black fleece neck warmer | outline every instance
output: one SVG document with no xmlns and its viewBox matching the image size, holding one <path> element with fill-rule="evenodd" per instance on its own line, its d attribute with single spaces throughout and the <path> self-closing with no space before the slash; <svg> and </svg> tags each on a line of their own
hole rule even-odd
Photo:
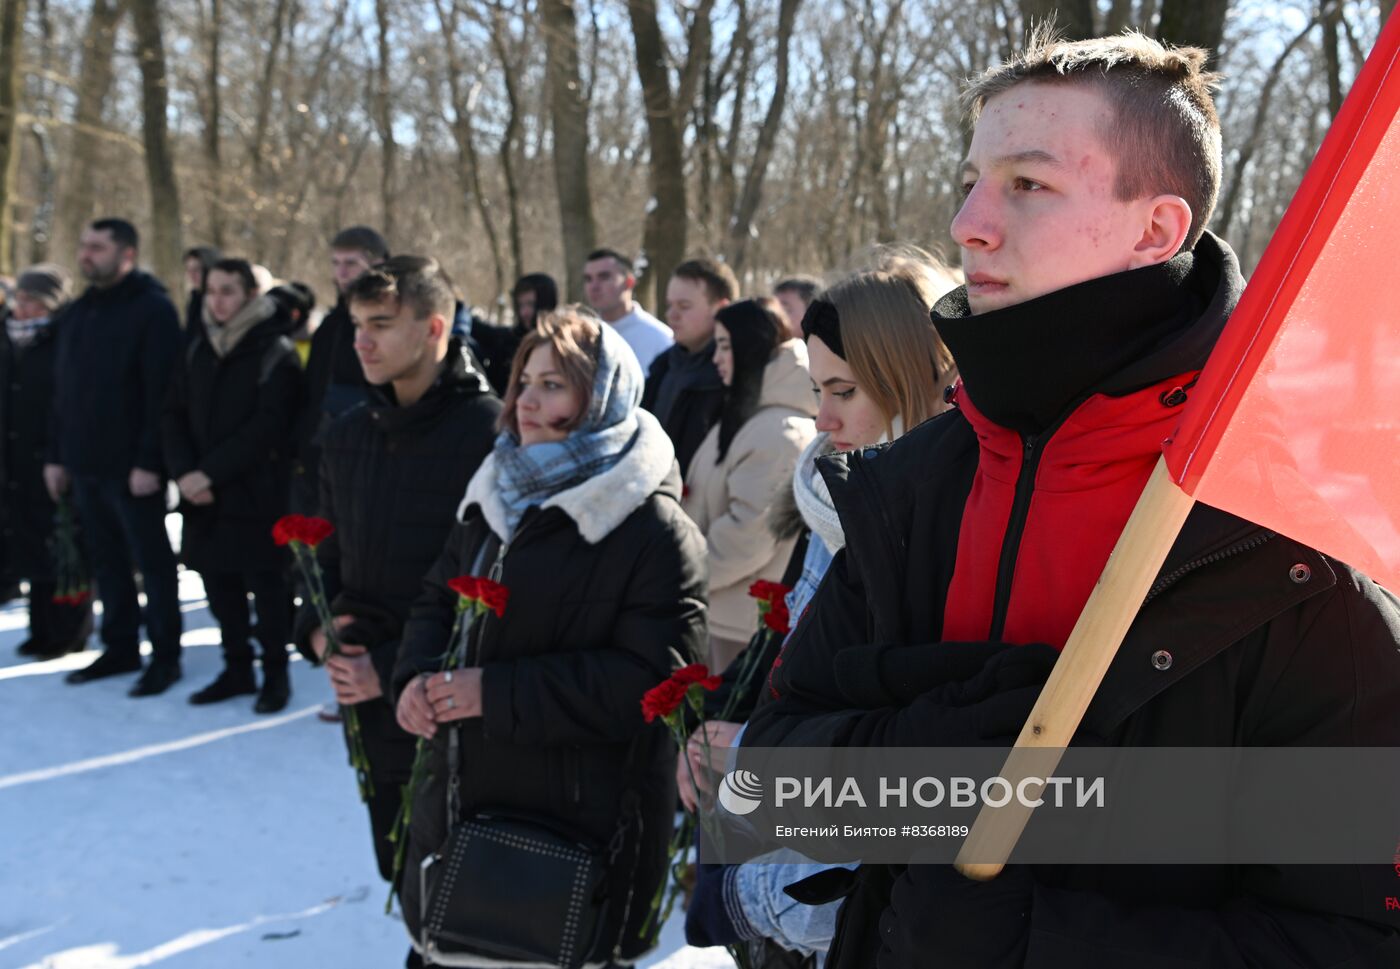
<svg viewBox="0 0 1400 969">
<path fill-rule="evenodd" d="M 1232 254 L 1211 236 L 1194 252 L 1180 254 L 1168 262 L 1093 279 L 1007 308 L 971 316 L 965 286 L 954 290 L 936 304 L 931 317 L 957 363 L 965 391 L 984 416 L 1025 436 L 1035 436 L 1059 423 L 1079 403 L 1096 393 L 1122 396 L 1175 375 L 1203 366 L 1242 285 Z"/>
</svg>

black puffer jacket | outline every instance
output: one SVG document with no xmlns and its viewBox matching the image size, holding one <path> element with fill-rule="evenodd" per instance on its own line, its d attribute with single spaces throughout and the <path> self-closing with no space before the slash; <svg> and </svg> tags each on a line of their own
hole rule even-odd
<svg viewBox="0 0 1400 969">
<path fill-rule="evenodd" d="M 299 509 L 311 514 L 320 493 L 318 478 L 321 466 L 321 444 L 333 421 L 369 398 L 368 386 L 354 348 L 354 330 L 347 304 L 341 299 L 323 318 L 312 335 L 306 366 L 307 405 L 298 427 L 298 456 L 294 482 L 294 498 Z"/>
<path fill-rule="evenodd" d="M 1198 506 L 1188 520 L 1086 714 L 1082 730 L 1115 746 L 1400 746 L 1400 602 L 1351 569 L 1307 547 L 1211 508 Z M 777 698 L 761 704 L 743 739 L 745 746 L 918 746 L 939 744 L 938 730 L 918 714 L 923 700 L 878 699 L 883 650 L 908 670 L 942 628 L 962 517 L 979 459 L 978 440 L 965 415 L 954 410 L 921 426 L 887 447 L 826 459 L 822 466 L 848 540 L 771 675 Z M 1400 965 L 1400 913 L 1385 910 L 1384 899 L 1394 894 L 1395 874 L 1388 866 L 1078 866 L 1036 867 L 1024 938 L 1008 946 L 1015 962 L 997 961 L 996 967 L 1209 967 L 1342 966 L 1368 969 Z M 842 911 L 828 963 L 834 969 L 871 969 L 881 948 L 878 924 L 904 866 L 868 865 L 860 868 Z M 932 951 L 888 956 L 880 965 L 934 965 L 940 953 Z M 995 346 L 973 362 L 996 370 Z M 1180 359 L 1165 364 L 1167 373 L 1179 372 Z M 1239 291 L 1227 272 L 1221 287 Z M 1165 647 L 1172 661 L 1153 662 Z"/>
<path fill-rule="evenodd" d="M 672 440 L 683 478 L 687 473 L 692 460 L 710 430 L 719 420 L 725 389 L 713 364 L 713 343 L 694 355 L 678 344 L 669 348 L 653 361 L 647 377 L 641 406 L 656 415 Z"/>
<path fill-rule="evenodd" d="M 60 330 L 66 325 L 61 313 L 25 347 L 16 346 L 0 328 L 0 481 L 3 485 L 0 514 L 5 573 L 34 580 L 50 580 L 56 577 L 47 544 L 52 533 L 56 509 L 44 486 L 42 470 L 47 449 Z"/>
<path fill-rule="evenodd" d="M 487 615 L 478 651 L 466 665 L 482 665 L 483 717 L 460 721 L 463 814 L 483 806 L 547 816 L 593 844 L 606 845 L 624 819 L 620 804 L 625 791 L 640 796 L 640 818 L 628 817 L 627 837 L 610 870 L 610 888 L 616 901 L 603 935 L 610 953 L 615 941 L 628 962 L 655 943 L 638 937 L 663 870 L 675 810 L 674 747 L 662 723 L 643 724 L 641 696 L 670 674 L 672 649 L 685 658 L 700 655 L 706 641 L 705 614 L 706 562 L 704 539 L 679 506 L 680 481 L 665 434 L 652 421 L 645 446 L 640 438 L 620 464 L 566 494 L 561 506 L 529 509 L 500 559 L 500 580 L 511 592 L 502 619 Z M 485 575 L 499 545 L 494 529 L 505 530 L 494 506 L 494 463 L 486 464 L 469 490 L 465 521 L 456 527 L 405 629 L 394 679 L 399 690 L 418 673 L 440 671 L 457 600 L 445 583 L 459 574 Z M 432 779 L 416 798 L 406 870 L 415 871 L 425 856 L 440 849 L 449 827 L 445 803 L 445 757 L 450 730 L 439 730 L 434 742 Z M 410 933 L 418 933 L 419 897 L 415 879 L 407 879 L 403 904 Z M 640 499 L 627 490 L 639 480 L 661 480 L 654 493 Z M 624 774 L 630 744 L 635 744 L 634 768 Z M 625 932 L 619 924 L 623 908 L 628 908 Z"/>
<path fill-rule="evenodd" d="M 169 383 L 183 341 L 176 311 L 160 281 L 141 271 L 133 271 L 109 289 L 90 288 L 66 310 L 67 322 L 61 334 L 48 460 L 66 467 L 73 474 L 125 479 L 133 468 L 163 471 L 161 419 Z"/>
<path fill-rule="evenodd" d="M 413 758 L 413 738 L 397 726 L 391 699 L 391 674 L 400 631 L 415 598 L 421 593 L 423 577 L 441 553 L 466 486 L 493 444 L 500 404 L 457 341 L 452 342 L 443 374 L 418 403 L 401 408 L 392 401 L 392 387 L 371 387 L 371 401 L 342 416 L 326 432 L 322 462 L 320 514 L 332 522 L 337 531 L 317 548 L 333 613 L 357 615 L 362 621 L 346 631 L 346 639 L 369 647 L 385 696 L 358 705 L 369 758 L 376 777 L 405 780 Z M 319 623 L 309 604 L 297 616 L 296 643 L 310 657 L 309 636 Z"/>
<path fill-rule="evenodd" d="M 270 298 L 262 297 L 249 307 L 262 318 L 221 358 L 206 337 L 189 341 L 176 367 L 163 421 L 166 466 L 174 480 L 197 469 L 210 477 L 215 503 L 201 506 L 182 501 L 183 533 L 181 554 L 185 565 L 202 573 L 237 572 L 282 568 L 287 564 L 286 552 L 273 543 L 270 530 L 277 519 L 288 512 L 295 441 L 293 431 L 304 403 L 303 373 L 295 347 L 285 335 L 289 322 Z"/>
</svg>

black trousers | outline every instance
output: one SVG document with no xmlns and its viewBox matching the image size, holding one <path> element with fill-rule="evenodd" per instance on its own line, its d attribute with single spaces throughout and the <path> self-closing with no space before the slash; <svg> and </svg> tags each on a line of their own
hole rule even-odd
<svg viewBox="0 0 1400 969">
<path fill-rule="evenodd" d="M 287 646 L 290 640 L 292 620 L 287 575 L 280 569 L 243 573 L 222 573 L 202 574 L 210 609 L 220 627 L 222 645 L 226 667 L 251 666 L 254 658 L 250 638 L 255 634 L 260 646 L 264 669 L 285 669 L 288 661 Z M 256 628 L 252 627 L 248 598 L 250 593 L 255 601 L 257 618 Z"/>
<path fill-rule="evenodd" d="M 73 495 L 93 567 L 97 590 L 103 604 L 101 638 L 108 653 L 133 660 L 139 656 L 140 630 L 143 620 L 153 648 L 153 663 L 179 663 L 182 625 L 177 586 L 176 561 L 165 528 L 164 492 L 138 499 L 130 494 L 126 480 L 74 476 Z M 133 568 L 140 571 L 147 600 L 144 612 L 139 603 Z"/>
</svg>

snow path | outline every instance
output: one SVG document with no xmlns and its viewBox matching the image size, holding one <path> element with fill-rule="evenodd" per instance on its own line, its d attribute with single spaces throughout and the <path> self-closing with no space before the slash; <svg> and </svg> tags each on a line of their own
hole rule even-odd
<svg viewBox="0 0 1400 969">
<path fill-rule="evenodd" d="M 185 701 L 220 669 L 218 639 L 197 575 L 182 572 L 185 678 L 163 696 L 137 700 L 125 696 L 134 674 L 74 687 L 63 683 L 63 673 L 91 662 L 93 651 L 46 663 L 29 662 L 13 652 L 27 633 L 23 601 L 0 608 L 0 969 L 171 969 L 399 967 L 408 948 L 401 921 L 382 912 L 386 889 L 374 865 L 366 814 L 357 797 L 338 730 L 313 716 L 332 697 L 322 672 L 297 659 L 292 663 L 293 700 L 285 712 L 270 718 L 252 714 L 252 696 L 197 709 Z M 719 969 L 733 965 L 722 950 L 685 947 L 679 917 L 672 919 L 646 969 Z"/>
</svg>

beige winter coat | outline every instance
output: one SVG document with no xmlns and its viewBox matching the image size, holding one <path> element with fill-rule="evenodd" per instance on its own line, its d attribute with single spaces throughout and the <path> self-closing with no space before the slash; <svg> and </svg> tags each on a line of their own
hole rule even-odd
<svg viewBox="0 0 1400 969">
<path fill-rule="evenodd" d="M 712 427 L 693 459 L 688 472 L 683 507 L 707 538 L 710 585 L 709 629 L 712 636 L 744 642 L 756 631 L 759 616 L 756 602 L 747 595 L 748 588 L 756 579 L 780 580 L 795 540 L 777 540 L 768 528 L 768 513 L 783 489 L 790 488 L 794 468 L 807 443 L 815 436 L 816 403 L 810 380 L 805 343 L 791 339 L 780 346 L 765 368 L 759 409 L 737 432 L 722 463 L 717 464 L 719 426 Z"/>
</svg>

